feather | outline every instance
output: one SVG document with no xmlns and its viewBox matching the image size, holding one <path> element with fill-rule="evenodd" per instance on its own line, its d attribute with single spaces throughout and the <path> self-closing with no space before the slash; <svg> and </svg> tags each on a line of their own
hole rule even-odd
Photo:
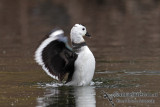
<svg viewBox="0 0 160 107">
<path fill-rule="evenodd" d="M 67 73 L 69 73 L 67 81 L 69 81 L 73 78 L 72 77 L 74 70 L 74 63 L 77 57 L 77 54 L 71 50 L 71 49 L 68 44 L 67 37 L 64 36 L 64 34 L 63 30 L 53 30 L 48 36 L 40 45 L 37 49 L 35 53 L 35 59 L 38 64 L 42 66 L 43 70 L 50 76 L 55 79 L 62 81 Z"/>
</svg>

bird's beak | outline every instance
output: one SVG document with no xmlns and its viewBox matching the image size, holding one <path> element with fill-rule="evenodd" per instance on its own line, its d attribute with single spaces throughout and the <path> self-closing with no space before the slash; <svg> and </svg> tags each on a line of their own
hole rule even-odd
<svg viewBox="0 0 160 107">
<path fill-rule="evenodd" d="M 87 32 L 85 35 L 85 36 L 90 37 L 92 36 Z"/>
</svg>

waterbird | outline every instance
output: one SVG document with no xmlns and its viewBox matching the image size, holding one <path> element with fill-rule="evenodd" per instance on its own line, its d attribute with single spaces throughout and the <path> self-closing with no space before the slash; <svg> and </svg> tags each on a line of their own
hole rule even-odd
<svg viewBox="0 0 160 107">
<path fill-rule="evenodd" d="M 71 43 L 72 45 L 72 49 L 68 44 L 68 40 L 66 36 L 64 36 L 64 31 L 61 29 L 52 30 L 47 36 L 47 37 L 39 46 L 35 52 L 35 60 L 43 69 L 48 75 L 57 80 L 62 81 L 67 73 L 68 73 L 68 77 L 65 83 L 65 85 L 72 86 L 85 86 L 90 84 L 93 78 L 93 77 L 95 70 L 95 64 L 96 64 L 94 55 L 93 54 L 88 47 L 83 37 L 85 36 L 89 37 L 91 36 L 87 31 L 86 27 L 80 24 L 75 24 L 72 28 L 70 34 Z"/>
</svg>

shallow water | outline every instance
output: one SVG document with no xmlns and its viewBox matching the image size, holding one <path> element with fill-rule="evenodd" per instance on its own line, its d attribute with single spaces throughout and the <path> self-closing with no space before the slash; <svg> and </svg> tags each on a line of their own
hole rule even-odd
<svg viewBox="0 0 160 107">
<path fill-rule="evenodd" d="M 139 1 L 119 1 L 119 2 L 107 0 L 93 0 L 92 2 L 83 0 L 80 2 L 76 1 L 70 1 L 66 3 L 66 1 L 54 0 L 39 1 L 17 0 L 14 1 L 0 0 L 0 28 L 1 26 L 0 33 L 0 107 L 9 107 L 13 106 L 18 107 L 91 107 L 156 107 L 160 105 L 160 47 L 160 38 L 159 11 L 160 5 L 158 1 L 151 1 L 143 2 L 143 0 Z M 80 87 L 68 87 L 54 80 L 45 74 L 41 67 L 36 64 L 33 57 L 34 51 L 45 34 L 49 32 L 52 28 L 59 27 L 63 28 L 68 36 L 70 29 L 76 22 L 78 22 L 86 25 L 88 30 L 92 35 L 92 39 L 85 38 L 96 59 L 96 69 L 92 84 L 90 86 Z"/>
</svg>

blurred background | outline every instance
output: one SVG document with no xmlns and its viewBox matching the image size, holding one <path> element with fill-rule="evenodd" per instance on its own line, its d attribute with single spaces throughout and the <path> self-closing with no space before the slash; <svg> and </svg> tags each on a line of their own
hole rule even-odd
<svg viewBox="0 0 160 107">
<path fill-rule="evenodd" d="M 156 60 L 157 56 L 159 59 L 160 35 L 160 1 L 158 0 L 119 0 L 80 0 L 82 1 L 74 0 L 36 0 L 32 1 L 28 0 L 0 0 L 0 55 L 5 57 L 9 57 L 7 60 L 11 63 L 16 63 L 12 56 L 19 56 L 33 58 L 34 51 L 39 44 L 44 35 L 51 31 L 51 29 L 57 27 L 61 28 L 65 31 L 65 35 L 69 37 L 70 29 L 75 23 L 79 23 L 85 25 L 92 36 L 92 39 L 86 39 L 88 44 L 95 53 L 95 57 L 99 57 L 98 52 L 102 54 L 110 60 L 110 56 L 120 57 L 124 56 L 133 59 L 137 57 L 153 56 Z"/>
<path fill-rule="evenodd" d="M 13 94 L 15 96 L 21 94 L 27 95 L 33 93 L 35 99 L 38 95 L 42 95 L 43 91 L 38 91 L 28 84 L 35 84 L 39 81 L 51 81 L 52 79 L 47 76 L 39 66 L 35 63 L 34 58 L 34 53 L 37 47 L 44 36 L 54 28 L 58 27 L 64 30 L 66 36 L 70 37 L 70 31 L 73 25 L 77 23 L 85 25 L 88 31 L 92 35 L 92 39 L 85 38 L 89 47 L 95 56 L 97 64 L 96 67 L 96 72 L 101 72 L 105 71 L 114 72 L 116 71 L 124 73 L 125 72 L 130 72 L 134 73 L 141 71 L 140 73 L 154 74 L 158 75 L 160 70 L 160 4 L 160 0 L 0 0 L 0 79 L 1 88 L 0 91 L 2 93 L 0 98 L 2 103 L 6 104 L 6 102 L 15 101 L 15 98 L 9 100 L 6 98 Z M 158 78 L 160 77 L 153 76 L 147 77 L 143 80 L 145 82 L 146 80 L 156 83 L 155 77 L 158 81 Z M 13 90 L 19 90 L 20 93 L 18 94 L 13 93 Z M 29 86 L 32 87 L 29 92 L 27 91 Z M 154 86 L 158 86 L 160 85 L 150 83 Z M 8 87 L 12 87 L 12 90 L 8 88 Z M 29 99 L 23 101 L 31 101 Z M 95 75 L 96 78 L 99 74 Z M 150 78 L 152 80 L 147 80 Z M 27 93 L 24 92 L 25 89 Z M 19 87 L 15 87 L 18 85 Z"/>
</svg>

